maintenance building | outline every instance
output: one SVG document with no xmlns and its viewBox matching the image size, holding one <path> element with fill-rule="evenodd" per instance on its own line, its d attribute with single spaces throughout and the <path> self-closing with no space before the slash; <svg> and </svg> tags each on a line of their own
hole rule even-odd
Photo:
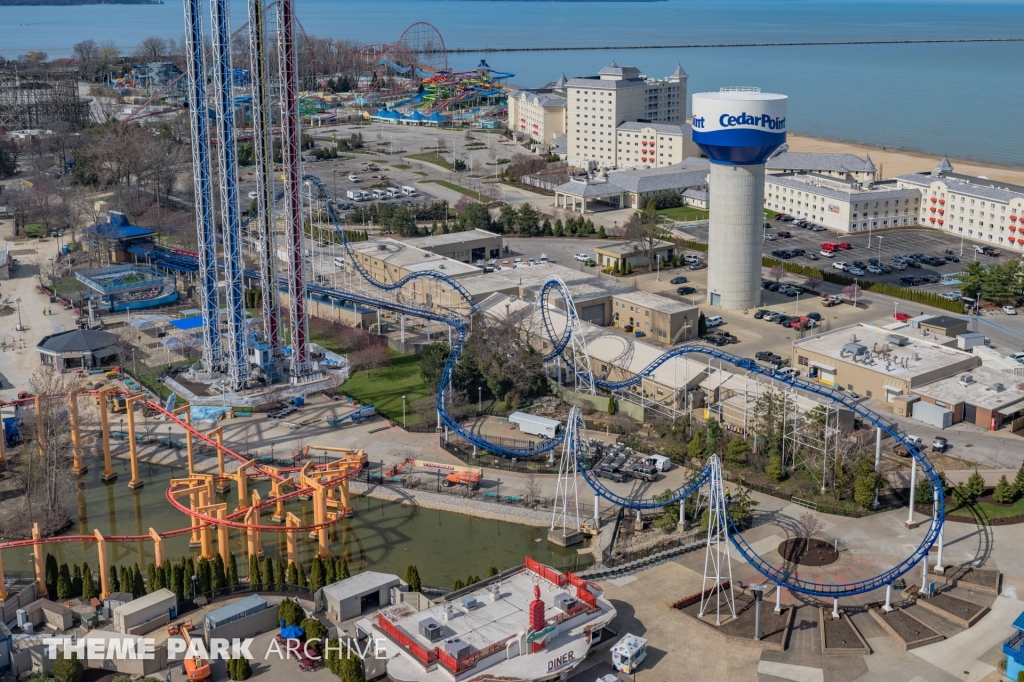
<svg viewBox="0 0 1024 682">
<path fill-rule="evenodd" d="M 365 611 L 388 606 L 392 603 L 391 591 L 406 588 L 405 583 L 396 575 L 371 571 L 367 571 L 326 586 L 313 595 L 317 610 L 325 610 L 329 616 L 339 621 L 355 618 Z"/>
<path fill-rule="evenodd" d="M 920 397 L 921 401 L 951 411 L 951 424 L 967 422 L 989 430 L 997 430 L 1007 425 L 1013 432 L 1024 426 L 1024 390 L 1014 378 L 1001 371 L 984 366 L 980 366 L 914 389 L 913 394 Z M 913 417 L 918 418 L 920 403 L 913 405 Z"/>
<path fill-rule="evenodd" d="M 431 253 L 449 258 L 464 263 L 473 264 L 483 260 L 498 258 L 503 254 L 503 240 L 501 235 L 480 229 L 464 231 L 414 238 L 402 241 L 406 245 Z"/>
</svg>

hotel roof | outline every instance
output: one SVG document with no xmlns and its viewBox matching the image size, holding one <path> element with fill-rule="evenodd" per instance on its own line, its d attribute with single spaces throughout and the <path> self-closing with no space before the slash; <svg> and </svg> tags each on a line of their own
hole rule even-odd
<svg viewBox="0 0 1024 682">
<path fill-rule="evenodd" d="M 914 173 L 906 175 L 897 176 L 896 180 L 923 187 L 928 187 L 937 182 L 943 182 L 949 192 L 1005 202 L 1009 202 L 1016 199 L 1024 199 L 1024 186 L 1014 185 L 1003 182 L 999 182 L 984 178 L 950 173 L 939 176 L 935 176 L 925 173 Z"/>
<path fill-rule="evenodd" d="M 636 121 L 626 121 L 617 126 L 617 131 L 640 131 L 646 129 L 653 129 L 658 133 L 680 135 L 692 135 L 692 130 L 691 125 L 687 123 L 663 123 Z"/>
<path fill-rule="evenodd" d="M 809 191 L 819 195 L 844 201 L 870 199 L 877 196 L 888 199 L 919 197 L 921 192 L 915 188 L 904 188 L 891 181 L 873 183 L 870 188 L 864 188 L 854 182 L 815 173 L 785 173 L 766 176 L 766 182 L 804 191 Z"/>
<path fill-rule="evenodd" d="M 782 152 L 770 158 L 767 162 L 766 166 L 768 170 L 805 171 L 855 172 L 873 172 L 877 169 L 868 155 L 862 159 L 854 154 L 834 153 Z"/>
</svg>

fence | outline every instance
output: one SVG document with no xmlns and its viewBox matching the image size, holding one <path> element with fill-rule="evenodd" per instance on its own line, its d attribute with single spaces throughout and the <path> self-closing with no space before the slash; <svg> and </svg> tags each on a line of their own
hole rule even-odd
<svg viewBox="0 0 1024 682">
<path fill-rule="evenodd" d="M 495 456 L 487 451 L 478 449 L 474 452 L 474 446 L 456 434 L 450 433 L 447 439 L 442 434 L 439 439 L 439 446 L 469 465 L 498 470 L 557 474 L 559 469 L 558 459 L 551 460 L 545 455 L 530 458 L 514 459 Z M 489 441 L 508 447 L 525 447 L 529 442 L 524 440 L 499 437 L 488 437 Z"/>
</svg>

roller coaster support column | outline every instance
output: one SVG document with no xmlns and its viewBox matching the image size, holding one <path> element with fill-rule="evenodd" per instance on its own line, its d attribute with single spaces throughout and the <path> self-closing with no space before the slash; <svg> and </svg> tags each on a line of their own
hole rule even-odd
<svg viewBox="0 0 1024 682">
<path fill-rule="evenodd" d="M 405 341 L 405 315 L 401 313 L 400 318 L 400 339 L 403 344 Z"/>
<path fill-rule="evenodd" d="M 782 584 L 776 584 L 776 591 L 775 589 L 776 597 L 776 602 L 774 610 L 774 613 L 778 615 L 781 614 L 781 604 Z"/>
<path fill-rule="evenodd" d="M 45 567 L 42 549 L 42 544 L 37 542 L 33 547 L 33 561 L 38 593 L 44 595 L 46 590 L 45 573 Z M 32 530 L 32 540 L 40 540 L 41 536 L 38 523 L 33 523 Z"/>
<path fill-rule="evenodd" d="M 5 438 L 0 437 L 0 463 L 7 463 L 6 453 L 6 449 Z"/>
<path fill-rule="evenodd" d="M 922 584 L 919 591 L 924 594 L 930 595 L 928 588 L 928 555 L 927 553 L 923 555 L 921 563 L 922 567 Z"/>
<path fill-rule="evenodd" d="M 191 535 L 189 545 L 190 548 L 201 547 L 200 527 L 201 523 L 199 519 L 195 517 L 191 517 L 192 534 Z M 200 493 L 206 487 L 200 488 L 192 488 L 189 496 L 190 508 L 194 513 L 200 505 Z"/>
<path fill-rule="evenodd" d="M 219 427 L 207 434 L 208 437 L 215 437 L 217 445 L 217 460 L 218 468 L 216 489 L 216 493 L 223 494 L 230 491 L 230 486 L 227 481 L 227 476 L 225 472 L 223 438 L 222 427 Z"/>
<path fill-rule="evenodd" d="M 881 452 L 882 430 L 880 426 L 876 428 L 876 449 L 874 470 L 876 474 L 880 473 L 880 460 Z M 879 503 L 878 500 L 878 488 L 876 487 L 874 500 L 872 504 L 872 508 L 877 508 Z"/>
<path fill-rule="evenodd" d="M 833 606 L 832 617 L 834 621 L 840 618 L 840 615 L 838 607 L 838 597 L 833 597 Z"/>
<path fill-rule="evenodd" d="M 185 433 L 186 439 L 187 460 L 188 468 L 188 476 L 194 476 L 194 459 L 192 434 L 190 429 L 186 429 Z M 186 405 L 175 410 L 171 413 L 176 416 L 180 414 L 184 414 L 184 421 L 186 425 L 191 428 L 190 407 Z"/>
<path fill-rule="evenodd" d="M 210 524 L 203 522 L 200 528 L 201 548 L 200 558 L 210 559 L 213 557 L 212 542 L 210 534 Z M 210 505 L 210 495 L 208 490 L 200 491 L 199 498 L 200 506 L 195 510 L 201 513 Z"/>
<path fill-rule="evenodd" d="M 935 574 L 944 574 L 943 556 L 944 534 L 944 522 L 940 527 L 937 542 L 937 551 L 936 564 L 934 570 Z M 933 488 L 933 521 L 937 521 L 938 509 L 938 491 Z"/>
<path fill-rule="evenodd" d="M 314 491 L 313 495 L 315 523 L 324 523 L 327 519 L 326 500 L 324 487 L 320 487 Z M 317 530 L 318 536 L 318 553 L 321 559 L 329 558 L 331 555 L 329 547 L 329 528 L 325 526 Z"/>
<path fill-rule="evenodd" d="M 231 553 L 230 548 L 229 529 L 227 525 L 222 524 L 218 526 L 218 549 L 224 564 L 225 568 L 229 565 Z M 227 504 L 223 503 L 218 506 L 216 514 L 217 518 L 221 521 L 225 521 L 227 514 Z"/>
<path fill-rule="evenodd" d="M 916 457 L 912 457 L 912 464 L 909 493 L 909 504 L 908 519 L 905 526 L 909 529 L 917 528 L 914 522 L 914 510 L 916 487 L 917 464 Z"/>
<path fill-rule="evenodd" d="M 247 470 L 254 466 L 254 462 L 250 461 L 240 465 L 233 477 L 235 480 L 238 490 L 238 505 L 235 511 L 240 511 L 247 508 L 249 503 L 247 487 Z"/>
<path fill-rule="evenodd" d="M 104 453 L 104 469 L 101 477 L 101 481 L 106 482 L 115 481 L 118 475 L 116 471 L 112 468 L 112 463 L 107 404 L 107 393 L 114 390 L 113 388 L 108 388 L 97 394 L 97 399 L 99 406 L 102 438 Z"/>
<path fill-rule="evenodd" d="M 105 599 L 110 593 L 109 582 L 109 566 L 107 552 L 106 540 L 98 530 L 94 530 L 98 554 L 98 565 L 97 569 L 100 582 L 100 598 Z M 86 578 L 91 579 L 91 575 Z"/>
<path fill-rule="evenodd" d="M 5 580 L 2 561 L 2 553 L 0 553 L 0 602 L 3 602 L 7 597 L 7 592 L 5 588 Z M 0 441 L 2 441 L 1 437 Z"/>
<path fill-rule="evenodd" d="M 275 512 L 272 518 L 273 522 L 281 523 L 286 522 L 286 517 L 284 509 L 284 500 L 279 500 L 275 506 Z M 280 497 L 283 493 L 282 486 L 282 482 L 275 479 L 271 481 L 271 497 Z"/>
<path fill-rule="evenodd" d="M 678 524 L 681 530 L 685 530 L 686 518 L 686 497 L 684 497 L 679 501 L 680 507 L 679 524 Z"/>
<path fill-rule="evenodd" d="M 80 437 L 80 430 L 77 397 L 78 391 L 73 391 L 68 395 L 69 405 L 69 419 L 70 425 L 73 456 L 73 472 L 80 475 L 85 473 L 87 469 L 83 462 L 83 455 Z"/>
<path fill-rule="evenodd" d="M 892 585 L 891 583 L 886 585 L 886 599 L 885 603 L 882 608 L 887 613 L 892 611 L 893 609 L 891 605 Z"/>
<path fill-rule="evenodd" d="M 255 537 L 257 531 L 252 526 L 257 523 L 256 519 L 258 515 L 258 510 L 254 507 L 249 507 L 244 517 L 244 522 L 249 526 L 246 530 L 247 546 L 247 552 L 249 556 L 256 555 L 256 549 L 257 543 Z"/>
<path fill-rule="evenodd" d="M 134 403 L 146 397 L 141 394 L 130 397 L 126 400 L 126 411 L 131 471 L 131 479 L 128 485 L 130 489 L 137 489 L 143 487 L 144 483 L 138 476 L 137 446 L 134 422 Z"/>
<path fill-rule="evenodd" d="M 286 526 L 287 550 L 288 563 L 298 565 L 297 540 L 295 528 L 302 524 L 300 519 L 292 513 L 288 512 L 285 520 Z"/>
<path fill-rule="evenodd" d="M 154 564 L 159 567 L 163 564 L 164 558 L 163 540 L 153 528 L 149 528 L 149 534 L 154 543 Z"/>
<path fill-rule="evenodd" d="M 226 525 L 221 524 L 217 526 L 218 540 L 218 550 L 225 562 L 226 567 L 229 553 L 228 540 L 228 529 Z M 214 516 L 219 520 L 225 520 L 227 511 L 227 503 L 220 503 L 218 504 L 207 504 L 199 508 L 198 512 L 208 515 Z M 209 524 L 206 524 L 203 529 L 204 535 L 202 556 L 211 559 L 214 555 L 212 549 L 212 545 L 210 541 Z"/>
<path fill-rule="evenodd" d="M 599 502 L 600 498 L 600 494 L 595 492 L 594 501 L 594 521 L 596 529 L 600 531 L 600 515 Z"/>
</svg>

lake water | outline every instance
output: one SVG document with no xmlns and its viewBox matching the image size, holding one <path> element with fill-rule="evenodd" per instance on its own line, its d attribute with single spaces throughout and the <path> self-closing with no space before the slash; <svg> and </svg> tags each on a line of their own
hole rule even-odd
<svg viewBox="0 0 1024 682">
<path fill-rule="evenodd" d="M 522 563 L 526 556 L 556 567 L 574 570 L 579 566 L 577 551 L 548 544 L 545 529 L 423 509 L 362 497 L 353 497 L 355 516 L 340 523 L 332 533 L 331 550 L 335 556 L 345 556 L 353 571 L 373 570 L 404 575 L 408 564 L 416 564 L 425 585 L 450 588 L 456 579 L 465 580 L 470 574 L 484 576 L 491 565 L 503 570 Z M 126 461 L 116 460 L 114 465 L 121 475 L 115 483 L 105 484 L 99 480 L 102 466 L 93 466 L 84 477 L 84 486 L 67 508 L 76 521 L 66 534 L 73 535 L 91 534 L 95 528 L 105 535 L 144 535 L 151 526 L 160 533 L 190 525 L 188 518 L 170 506 L 164 497 L 171 478 L 184 476 L 182 471 L 141 464 L 139 469 L 146 486 L 134 492 L 126 487 L 130 476 Z M 153 560 L 153 542 L 107 544 L 112 563 L 143 566 Z M 95 571 L 98 557 L 94 543 L 67 542 L 45 546 L 44 551 L 54 554 L 60 562 L 88 562 Z M 32 570 L 31 547 L 3 551 L 3 566 L 8 575 L 29 574 Z M 285 533 L 263 533 L 264 552 L 274 557 L 287 555 Z M 174 558 L 189 554 L 189 534 L 164 539 L 165 556 Z M 247 573 L 247 545 L 243 532 L 232 530 L 231 546 L 243 574 Z M 300 558 L 308 568 L 316 547 L 316 540 L 299 537 Z M 312 524 L 312 502 L 291 501 L 287 508 Z M 269 482 L 255 485 L 264 500 L 269 498 Z M 216 497 L 234 507 L 238 494 Z M 264 510 L 263 523 L 269 525 L 270 508 Z"/>
<path fill-rule="evenodd" d="M 614 45 L 1024 37 L 1024 1 L 896 0 L 892 1 L 728 0 L 711 3 L 682 0 L 648 3 L 598 2 L 469 2 L 425 0 L 390 0 L 386 2 L 340 2 L 336 0 L 295 0 L 299 18 L 308 34 L 367 43 L 392 42 L 414 21 L 429 21 L 440 30 L 448 47 L 567 46 L 601 46 L 603 50 L 451 55 L 450 64 L 454 69 L 471 69 L 483 55 L 494 69 L 516 72 L 516 85 L 539 86 L 564 72 L 568 77 L 592 74 L 612 60 L 637 66 L 651 77 L 666 77 L 679 62 L 688 73 L 690 93 L 731 85 L 752 85 L 790 95 L 788 128 L 795 133 L 1024 167 L 1024 106 L 1024 43 L 914 44 L 653 50 L 622 50 Z M 114 40 L 126 51 L 149 35 L 180 39 L 183 28 L 181 4 L 170 2 L 164 5 L 114 5 L 0 8 L 0 23 L 8 28 L 0 40 L 0 55 L 13 56 L 34 48 L 63 57 L 79 39 Z M 235 1 L 234 24 L 244 22 L 245 6 Z"/>
</svg>

